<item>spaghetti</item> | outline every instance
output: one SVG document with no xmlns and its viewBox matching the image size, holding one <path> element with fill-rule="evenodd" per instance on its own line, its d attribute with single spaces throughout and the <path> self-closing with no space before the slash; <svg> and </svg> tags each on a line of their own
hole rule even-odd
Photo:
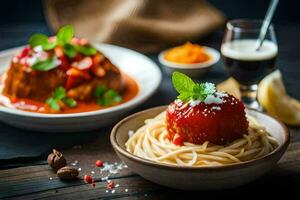
<svg viewBox="0 0 300 200">
<path fill-rule="evenodd" d="M 166 113 L 162 111 L 159 115 L 152 119 L 148 119 L 145 121 L 145 125 L 138 129 L 128 140 L 125 144 L 127 151 L 139 157 L 151 160 L 157 162 L 180 166 L 193 166 L 197 167 L 206 166 L 214 166 L 238 163 L 261 157 L 270 153 L 278 146 L 278 143 L 274 137 L 270 136 L 266 129 L 259 124 L 253 117 L 247 116 L 249 123 L 249 129 L 248 134 L 224 146 L 215 145 L 207 141 L 200 145 L 185 142 L 183 146 L 174 145 L 168 138 L 168 132 L 166 128 Z"/>
</svg>

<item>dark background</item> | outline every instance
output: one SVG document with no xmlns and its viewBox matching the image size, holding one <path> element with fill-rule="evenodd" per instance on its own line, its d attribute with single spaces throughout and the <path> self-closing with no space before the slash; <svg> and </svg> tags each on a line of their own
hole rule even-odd
<svg viewBox="0 0 300 200">
<path fill-rule="evenodd" d="M 27 39 L 31 34 L 36 32 L 51 33 L 47 25 L 43 12 L 43 2 L 40 0 L 7 0 L 1 1 L 0 12 L 0 49 L 3 49 L 20 45 L 26 43 Z M 263 18 L 270 1 L 268 0 L 209 0 L 211 3 L 224 12 L 229 19 L 236 18 Z M 274 24 L 298 24 L 300 21 L 299 1 L 295 0 L 280 0 L 274 19 Z M 171 4 L 172 0 L 170 0 Z"/>
<path fill-rule="evenodd" d="M 0 13 L 0 21 L 5 23 L 10 22 L 38 22 L 42 23 L 45 21 L 43 15 L 43 6 L 41 0 L 7 0 L 1 2 Z M 207 0 L 225 13 L 229 18 L 262 18 L 264 15 L 270 1 L 271 0 Z M 300 14 L 298 5 L 300 3 L 296 0 L 281 0 L 278 7 L 276 11 L 276 15 L 274 18 L 274 22 L 282 22 L 299 21 Z M 172 0 L 170 0 L 171 4 Z"/>
<path fill-rule="evenodd" d="M 300 18 L 299 1 L 295 0 L 282 0 L 280 1 L 273 20 L 275 27 L 279 49 L 279 57 L 276 66 L 281 70 L 289 94 L 294 97 L 300 99 L 300 87 L 299 83 L 300 69 L 300 58 L 299 54 L 300 46 Z M 52 33 L 48 26 L 43 13 L 43 1 L 39 0 L 7 0 L 1 1 L 0 12 L 0 50 L 26 44 L 29 37 L 34 33 L 38 32 L 48 34 Z M 264 16 L 269 4 L 270 0 L 209 0 L 215 7 L 224 12 L 228 19 L 239 18 L 250 18 L 263 19 Z M 218 31 L 217 31 L 206 38 L 199 40 L 200 44 L 211 46 L 219 50 L 223 34 L 223 29 Z M 220 66 L 216 71 L 222 74 L 224 80 L 226 72 Z M 212 79 L 211 81 L 218 83 L 221 79 Z M 155 60 L 156 62 L 156 55 L 150 55 Z M 215 74 L 209 74 L 212 76 Z"/>
</svg>

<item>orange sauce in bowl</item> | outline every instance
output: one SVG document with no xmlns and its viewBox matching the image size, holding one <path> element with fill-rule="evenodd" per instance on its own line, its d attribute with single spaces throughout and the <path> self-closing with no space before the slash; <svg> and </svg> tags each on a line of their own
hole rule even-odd
<svg viewBox="0 0 300 200">
<path fill-rule="evenodd" d="M 202 46 L 188 42 L 181 46 L 175 47 L 167 51 L 164 55 L 164 59 L 168 61 L 183 64 L 191 64 L 202 63 L 207 61 L 211 59 L 211 57 L 205 50 Z"/>
<path fill-rule="evenodd" d="M 124 83 L 124 88 L 121 92 L 122 100 L 120 103 L 116 103 L 112 105 L 108 106 L 101 106 L 96 103 L 96 101 L 86 102 L 81 101 L 77 101 L 77 106 L 73 108 L 67 107 L 62 108 L 60 111 L 55 111 L 51 110 L 48 106 L 46 106 L 45 102 L 24 98 L 17 98 L 11 99 L 5 96 L 1 95 L 0 98 L 0 105 L 21 110 L 40 113 L 57 114 L 62 114 L 79 113 L 99 110 L 104 109 L 118 105 L 129 101 L 135 97 L 138 93 L 139 91 L 139 87 L 136 81 L 128 75 L 124 73 L 122 73 L 122 75 Z"/>
</svg>

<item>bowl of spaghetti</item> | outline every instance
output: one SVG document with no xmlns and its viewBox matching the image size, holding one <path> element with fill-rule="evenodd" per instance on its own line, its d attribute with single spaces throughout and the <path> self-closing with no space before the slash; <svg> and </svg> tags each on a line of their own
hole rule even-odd
<svg viewBox="0 0 300 200">
<path fill-rule="evenodd" d="M 212 190 L 232 188 L 248 183 L 260 177 L 273 168 L 286 150 L 289 143 L 289 133 L 287 127 L 274 118 L 261 112 L 244 108 L 243 104 L 231 95 L 223 92 L 218 92 L 208 82 L 202 86 L 202 98 L 193 93 L 193 98 L 183 99 L 182 91 L 176 100 L 169 105 L 152 108 L 132 115 L 122 120 L 113 128 L 110 139 L 113 147 L 117 154 L 132 170 L 146 179 L 158 184 L 172 188 L 188 190 Z M 178 86 L 175 82 L 174 87 L 178 92 Z M 201 92 L 195 88 L 193 91 Z"/>
</svg>

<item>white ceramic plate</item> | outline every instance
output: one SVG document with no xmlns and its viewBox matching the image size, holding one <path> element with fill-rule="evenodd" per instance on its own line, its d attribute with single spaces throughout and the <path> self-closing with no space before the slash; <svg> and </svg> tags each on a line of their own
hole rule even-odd
<svg viewBox="0 0 300 200">
<path fill-rule="evenodd" d="M 17 127 L 44 132 L 75 132 L 91 130 L 111 124 L 124 116 L 127 112 L 145 101 L 155 92 L 159 85 L 162 77 L 161 72 L 157 65 L 147 57 L 139 53 L 132 50 L 112 45 L 104 44 L 95 44 L 95 46 L 102 52 L 117 66 L 124 72 L 131 76 L 139 85 L 139 91 L 138 95 L 128 102 L 110 108 L 94 111 L 70 114 L 46 114 L 24 111 L 5 107 L 0 105 L 0 121 Z M 0 73 L 4 73 L 9 67 L 11 58 L 23 48 L 21 47 L 16 48 L 0 52 Z"/>
</svg>

